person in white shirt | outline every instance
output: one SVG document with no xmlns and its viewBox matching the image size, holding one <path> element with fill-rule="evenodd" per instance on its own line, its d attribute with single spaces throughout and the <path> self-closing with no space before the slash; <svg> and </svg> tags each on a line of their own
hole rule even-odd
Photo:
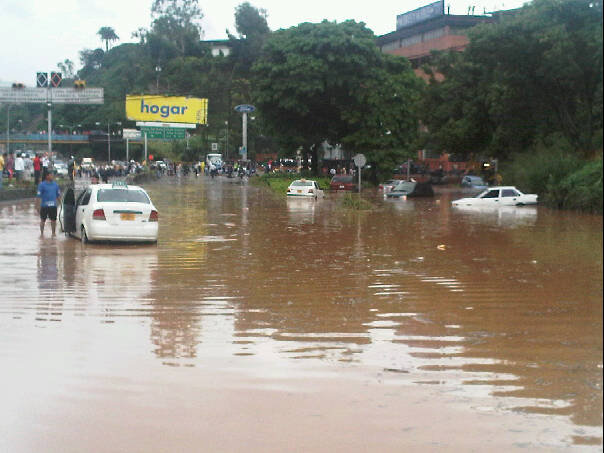
<svg viewBox="0 0 604 453">
<path fill-rule="evenodd" d="M 44 180 L 46 176 L 46 175 L 49 171 L 49 161 L 50 163 L 48 156 L 45 154 L 42 159 L 42 179 Z"/>
<path fill-rule="evenodd" d="M 21 154 L 18 154 L 15 160 L 14 164 L 14 168 L 16 176 L 17 181 L 21 181 L 23 177 L 23 175 L 25 168 L 25 163 L 23 158 Z"/>
</svg>

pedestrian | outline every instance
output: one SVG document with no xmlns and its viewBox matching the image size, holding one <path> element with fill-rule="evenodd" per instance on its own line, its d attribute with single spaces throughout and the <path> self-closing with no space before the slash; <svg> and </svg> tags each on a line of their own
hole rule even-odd
<svg viewBox="0 0 604 453">
<path fill-rule="evenodd" d="M 53 176 L 51 172 L 47 172 L 44 180 L 38 186 L 37 194 L 40 216 L 40 235 L 43 236 L 46 219 L 49 218 L 51 223 L 52 236 L 56 236 L 57 205 L 60 194 L 60 189 L 57 183 L 53 180 Z"/>
<path fill-rule="evenodd" d="M 1 189 L 3 184 L 3 180 L 5 164 L 5 159 L 6 153 L 3 155 L 0 154 L 0 189 Z"/>
<path fill-rule="evenodd" d="M 41 181 L 41 160 L 38 153 L 37 152 L 33 160 L 34 177 L 35 181 L 35 187 L 36 185 L 36 188 Z"/>
<path fill-rule="evenodd" d="M 14 176 L 14 154 L 11 152 L 9 152 L 8 157 L 5 164 L 7 172 L 8 172 L 9 180 Z"/>
<path fill-rule="evenodd" d="M 42 179 L 44 180 L 49 172 L 49 162 L 50 162 L 48 157 L 47 154 L 45 154 L 42 159 Z"/>
<path fill-rule="evenodd" d="M 17 182 L 22 180 L 25 168 L 25 163 L 23 158 L 21 154 L 17 154 L 17 156 L 15 159 L 14 164 L 14 168 Z"/>
</svg>

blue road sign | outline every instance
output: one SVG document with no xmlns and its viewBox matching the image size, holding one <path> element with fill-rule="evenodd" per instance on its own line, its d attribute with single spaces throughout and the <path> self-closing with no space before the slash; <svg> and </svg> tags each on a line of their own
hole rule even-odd
<svg viewBox="0 0 604 453">
<path fill-rule="evenodd" d="M 256 110 L 255 106 L 247 104 L 243 104 L 235 107 L 234 106 L 234 110 L 240 113 L 248 113 L 252 112 Z"/>
</svg>

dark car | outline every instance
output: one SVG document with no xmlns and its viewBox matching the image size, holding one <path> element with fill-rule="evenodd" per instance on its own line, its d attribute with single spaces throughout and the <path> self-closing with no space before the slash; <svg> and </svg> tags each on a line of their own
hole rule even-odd
<svg viewBox="0 0 604 453">
<path fill-rule="evenodd" d="M 341 190 L 349 191 L 353 191 L 357 189 L 357 185 L 356 184 L 353 176 L 349 175 L 335 175 L 332 179 L 330 183 L 330 190 L 336 191 Z"/>
<path fill-rule="evenodd" d="M 400 198 L 404 196 L 409 197 L 430 197 L 434 195 L 434 191 L 430 182 L 426 182 L 406 181 L 403 180 L 388 193 L 386 194 L 388 198 Z"/>
</svg>

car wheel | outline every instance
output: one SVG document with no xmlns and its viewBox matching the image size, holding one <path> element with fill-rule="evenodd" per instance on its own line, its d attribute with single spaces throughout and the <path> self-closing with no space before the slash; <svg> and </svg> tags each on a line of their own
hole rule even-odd
<svg viewBox="0 0 604 453">
<path fill-rule="evenodd" d="M 81 240 L 82 244 L 86 244 L 90 241 L 89 240 L 86 233 L 84 226 L 82 226 L 81 229 Z"/>
<path fill-rule="evenodd" d="M 516 206 L 524 206 L 524 203 L 517 203 Z"/>
</svg>

